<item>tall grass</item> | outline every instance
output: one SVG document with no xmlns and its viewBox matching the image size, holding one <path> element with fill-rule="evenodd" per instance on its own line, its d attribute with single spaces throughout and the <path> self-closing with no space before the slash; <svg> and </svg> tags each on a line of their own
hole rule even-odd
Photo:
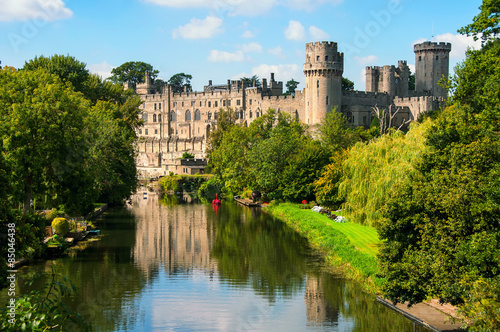
<svg viewBox="0 0 500 332">
<path fill-rule="evenodd" d="M 306 237 L 313 248 L 320 250 L 329 264 L 333 266 L 343 266 L 346 276 L 362 282 L 366 289 L 372 292 L 377 292 L 384 280 L 376 276 L 379 271 L 376 255 L 380 241 L 379 241 L 377 233 L 373 228 L 350 222 L 344 223 L 336 223 L 324 215 L 308 210 L 300 209 L 299 205 L 287 203 L 276 205 L 270 205 L 266 210 L 282 220 L 299 233 Z"/>
</svg>

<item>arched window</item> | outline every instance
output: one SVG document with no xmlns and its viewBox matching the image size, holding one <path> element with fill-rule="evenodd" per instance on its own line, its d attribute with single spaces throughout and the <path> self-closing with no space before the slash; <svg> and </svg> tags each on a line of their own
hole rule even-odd
<svg viewBox="0 0 500 332">
<path fill-rule="evenodd" d="M 170 121 L 176 121 L 176 113 L 175 111 L 171 111 L 170 116 Z"/>
<path fill-rule="evenodd" d="M 249 111 L 249 118 L 252 118 L 252 111 Z"/>
<path fill-rule="evenodd" d="M 191 114 L 190 110 L 186 110 L 185 115 L 185 121 L 190 121 L 191 119 Z"/>
<path fill-rule="evenodd" d="M 201 120 L 201 114 L 200 110 L 197 109 L 195 112 L 194 116 L 194 120 L 197 121 Z"/>
<path fill-rule="evenodd" d="M 153 114 L 153 122 L 156 122 L 157 118 L 156 114 Z"/>
<path fill-rule="evenodd" d="M 208 120 L 211 120 L 212 116 L 212 113 L 210 112 L 208 112 L 207 116 Z"/>
<path fill-rule="evenodd" d="M 158 122 L 161 122 L 161 114 L 159 114 L 158 117 Z"/>
</svg>

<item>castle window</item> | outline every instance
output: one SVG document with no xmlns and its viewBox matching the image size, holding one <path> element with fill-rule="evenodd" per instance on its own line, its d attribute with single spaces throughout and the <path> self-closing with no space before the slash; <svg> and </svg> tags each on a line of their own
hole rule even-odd
<svg viewBox="0 0 500 332">
<path fill-rule="evenodd" d="M 367 117 L 365 116 L 363 116 L 363 124 L 366 124 L 367 122 Z"/>
<path fill-rule="evenodd" d="M 190 121 L 191 119 L 191 112 L 188 110 L 186 110 L 185 117 L 185 121 Z"/>
<path fill-rule="evenodd" d="M 148 129 L 145 129 L 145 135 L 148 135 Z"/>
<path fill-rule="evenodd" d="M 241 100 L 238 99 L 236 102 L 238 107 L 239 105 L 240 107 Z"/>
<path fill-rule="evenodd" d="M 328 56 L 325 56 L 325 62 L 328 61 Z"/>
<path fill-rule="evenodd" d="M 208 120 L 211 120 L 212 114 L 211 112 L 208 112 L 207 116 Z"/>
<path fill-rule="evenodd" d="M 316 61 L 320 61 L 320 56 L 317 56 L 316 59 Z"/>
<path fill-rule="evenodd" d="M 147 113 L 143 113 L 142 118 L 144 122 L 148 122 L 148 114 Z"/>
<path fill-rule="evenodd" d="M 158 104 L 159 110 L 161 110 L 161 103 Z"/>
<path fill-rule="evenodd" d="M 158 134 L 158 130 L 156 128 L 155 130 L 155 134 Z"/>
<path fill-rule="evenodd" d="M 243 111 L 241 109 L 240 114 L 240 118 L 243 119 L 244 115 Z"/>
<path fill-rule="evenodd" d="M 157 104 L 155 102 L 154 104 L 154 110 L 158 109 L 157 108 Z"/>
<path fill-rule="evenodd" d="M 231 105 L 231 100 L 228 100 L 228 105 L 226 106 L 230 107 Z"/>
<path fill-rule="evenodd" d="M 330 104 L 329 103 L 329 100 L 327 95 L 326 97 L 326 105 Z"/>
<path fill-rule="evenodd" d="M 182 102 L 182 107 L 184 107 L 184 102 Z"/>
<path fill-rule="evenodd" d="M 419 61 L 421 61 L 421 56 L 419 56 Z"/>
<path fill-rule="evenodd" d="M 249 114 L 249 118 L 252 118 L 252 111 L 250 111 Z"/>
<path fill-rule="evenodd" d="M 439 56 L 437 54 L 436 56 L 436 60 L 439 60 Z"/>
<path fill-rule="evenodd" d="M 143 135 L 142 134 L 142 129 L 139 129 L 139 134 Z"/>
<path fill-rule="evenodd" d="M 208 107 L 211 107 L 211 101 L 208 101 Z"/>
<path fill-rule="evenodd" d="M 176 115 L 175 111 L 172 111 L 171 113 L 170 120 L 172 121 L 176 121 Z"/>
<path fill-rule="evenodd" d="M 224 100 L 223 103 L 223 107 L 227 106 L 226 105 L 226 100 Z"/>
<path fill-rule="evenodd" d="M 320 83 L 319 80 L 317 80 L 317 86 L 318 90 L 319 88 Z"/>
<path fill-rule="evenodd" d="M 251 106 L 252 104 L 252 100 L 250 98 L 249 103 Z"/>
<path fill-rule="evenodd" d="M 216 101 L 214 101 L 214 107 L 217 107 L 218 106 L 218 102 Z"/>
<path fill-rule="evenodd" d="M 153 122 L 156 122 L 157 118 L 156 114 L 153 114 Z M 156 104 L 155 103 L 155 105 L 156 105 Z"/>
<path fill-rule="evenodd" d="M 194 120 L 197 121 L 201 120 L 201 112 L 198 110 L 195 111 Z"/>
<path fill-rule="evenodd" d="M 161 122 L 161 114 L 159 114 L 158 117 L 158 122 Z"/>
<path fill-rule="evenodd" d="M 199 106 L 202 107 L 202 101 L 200 101 Z"/>
<path fill-rule="evenodd" d="M 214 112 L 214 120 L 217 120 L 218 115 L 217 112 Z"/>
</svg>

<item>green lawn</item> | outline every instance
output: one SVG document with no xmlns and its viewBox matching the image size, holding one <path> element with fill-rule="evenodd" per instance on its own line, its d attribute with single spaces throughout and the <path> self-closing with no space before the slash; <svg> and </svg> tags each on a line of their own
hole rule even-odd
<svg viewBox="0 0 500 332">
<path fill-rule="evenodd" d="M 379 286 L 383 283 L 383 279 L 377 277 L 379 270 L 378 262 L 376 257 L 380 241 L 377 233 L 374 228 L 350 222 L 342 223 L 337 223 L 325 216 L 307 209 L 301 209 L 299 204 L 282 203 L 284 204 L 272 205 L 266 208 L 269 212 L 282 220 L 308 239 L 311 245 L 324 252 L 326 260 L 333 264 L 348 266 L 347 272 L 349 276 L 359 280 L 365 282 L 369 289 L 376 292 Z"/>
</svg>

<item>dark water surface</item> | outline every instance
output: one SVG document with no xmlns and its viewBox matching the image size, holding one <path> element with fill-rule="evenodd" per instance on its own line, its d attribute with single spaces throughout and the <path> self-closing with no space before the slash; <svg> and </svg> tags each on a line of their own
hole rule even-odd
<svg viewBox="0 0 500 332">
<path fill-rule="evenodd" d="M 110 210 L 99 223 L 103 235 L 100 241 L 92 243 L 83 251 L 76 251 L 56 261 L 57 270 L 70 278 L 80 291 L 70 303 L 92 324 L 94 331 L 371 331 L 414 331 L 413 323 L 376 302 L 375 297 L 364 294 L 357 285 L 325 270 L 319 258 L 307 247 L 307 242 L 284 224 L 257 209 L 252 209 L 225 202 L 219 211 L 213 211 L 212 206 L 199 204 L 166 206 L 159 204 L 157 196 L 149 194 L 145 200 L 142 195 L 134 197 L 132 207 Z M 50 271 L 52 262 L 46 262 L 38 265 L 24 268 L 18 272 L 18 286 L 21 293 L 27 291 L 24 280 L 40 271 Z M 425 331 L 417 327 L 416 331 Z"/>
</svg>

